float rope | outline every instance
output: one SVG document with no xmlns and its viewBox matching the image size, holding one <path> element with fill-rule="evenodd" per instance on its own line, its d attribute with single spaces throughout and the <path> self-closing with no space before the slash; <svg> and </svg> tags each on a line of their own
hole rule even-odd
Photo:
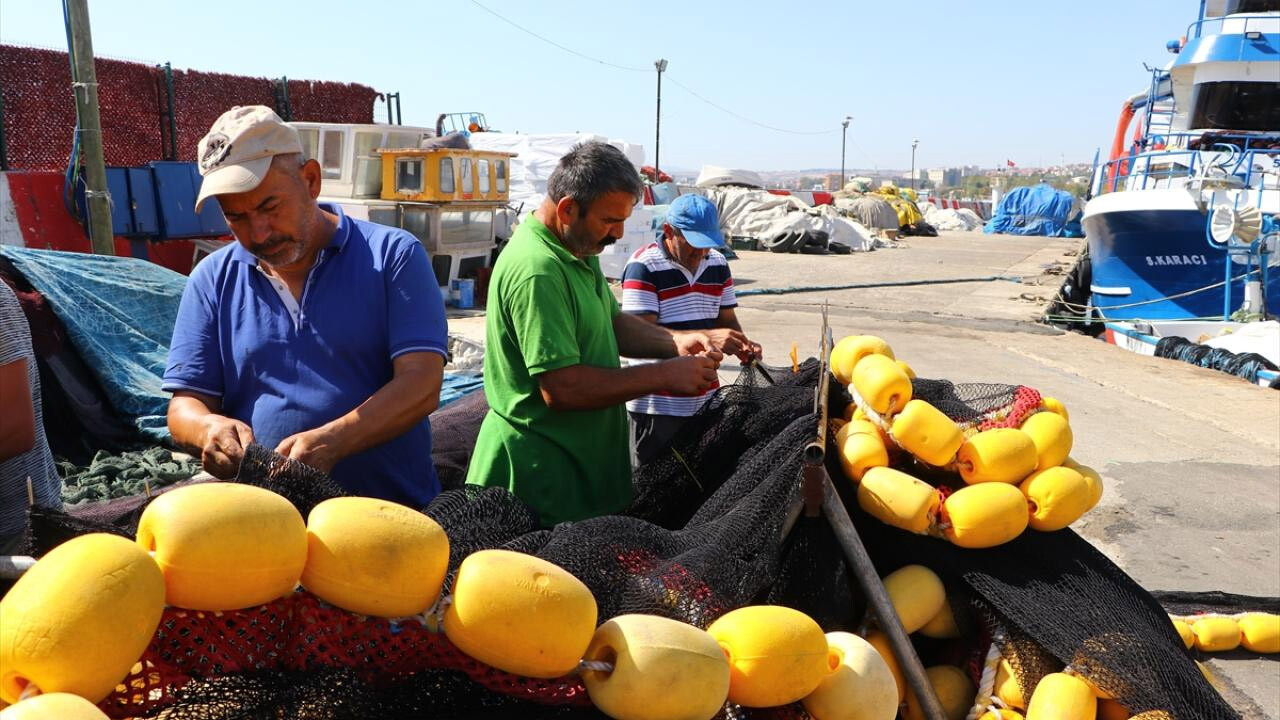
<svg viewBox="0 0 1280 720">
<path fill-rule="evenodd" d="M 966 720 L 975 720 L 989 710 L 997 709 L 1004 704 L 993 695 L 996 676 L 1001 653 L 998 645 L 994 637 L 985 658 L 976 696 L 973 705 L 966 716 Z"/>
<path fill-rule="evenodd" d="M 760 295 L 776 295 L 797 293 L 831 291 L 855 289 L 867 289 L 929 285 L 985 282 L 998 281 L 1022 282 L 1024 278 L 1020 276 L 998 275 L 989 276 L 901 281 L 809 286 L 790 286 L 779 288 L 752 288 L 736 291 L 736 297 Z"/>
</svg>

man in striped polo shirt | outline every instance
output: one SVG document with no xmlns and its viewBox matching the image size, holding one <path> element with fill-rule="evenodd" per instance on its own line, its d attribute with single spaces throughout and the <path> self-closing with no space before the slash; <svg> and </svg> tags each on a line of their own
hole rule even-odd
<svg viewBox="0 0 1280 720">
<path fill-rule="evenodd" d="M 669 207 L 661 240 L 637 251 L 624 267 L 622 310 L 671 330 L 698 330 L 737 335 L 744 349 L 738 357 L 744 364 L 761 354 L 760 346 L 745 337 L 735 314 L 736 302 L 731 273 L 726 258 L 714 248 L 724 247 L 715 205 L 704 197 L 692 194 L 679 196 Z M 649 462 L 668 448 L 675 434 L 688 418 L 698 411 L 717 387 L 718 383 L 700 395 L 688 396 L 660 393 L 644 396 L 626 403 L 632 422 L 632 465 Z"/>
</svg>

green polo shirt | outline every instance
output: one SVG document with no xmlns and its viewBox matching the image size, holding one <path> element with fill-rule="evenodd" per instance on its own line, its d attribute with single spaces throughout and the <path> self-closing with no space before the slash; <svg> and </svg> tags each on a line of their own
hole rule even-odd
<svg viewBox="0 0 1280 720">
<path fill-rule="evenodd" d="M 618 512 L 630 501 L 631 485 L 627 421 L 624 405 L 589 411 L 551 411 L 545 404 L 536 378 L 540 373 L 581 364 L 605 368 L 620 368 L 619 353 L 611 320 L 621 311 L 593 255 L 584 261 L 573 256 L 547 227 L 531 214 L 520 223 L 496 264 L 490 283 L 486 323 L 485 390 L 490 409 L 484 420 L 469 468 L 467 483 L 506 488 L 531 505 L 544 526 Z"/>
</svg>

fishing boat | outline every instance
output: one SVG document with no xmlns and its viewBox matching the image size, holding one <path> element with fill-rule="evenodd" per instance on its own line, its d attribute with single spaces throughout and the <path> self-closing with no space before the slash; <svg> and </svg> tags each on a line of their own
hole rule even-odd
<svg viewBox="0 0 1280 720">
<path fill-rule="evenodd" d="M 1143 354 L 1155 354 L 1161 338 L 1177 337 L 1212 346 L 1230 334 L 1232 350 L 1258 353 L 1280 364 L 1280 324 L 1269 321 L 1280 308 L 1280 130 L 1280 0 L 1202 0 L 1198 17 L 1181 37 L 1166 46 L 1177 56 L 1166 67 L 1152 70 L 1148 88 L 1124 102 L 1108 161 L 1096 166 L 1083 221 L 1092 268 L 1087 316 L 1106 325 L 1106 340 Z M 1277 374 L 1264 369 L 1250 378 L 1269 385 Z M 1126 142 L 1134 117 L 1139 118 L 1130 142 Z"/>
</svg>

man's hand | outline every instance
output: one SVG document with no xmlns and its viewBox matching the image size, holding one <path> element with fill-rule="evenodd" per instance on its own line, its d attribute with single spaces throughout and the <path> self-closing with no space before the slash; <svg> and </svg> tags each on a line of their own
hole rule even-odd
<svg viewBox="0 0 1280 720">
<path fill-rule="evenodd" d="M 204 470 L 220 479 L 229 479 L 236 475 L 246 447 L 255 441 L 252 429 L 246 424 L 238 420 L 215 414 L 205 415 L 205 431 L 201 440 L 201 459 Z"/>
<path fill-rule="evenodd" d="M 712 349 L 712 340 L 707 333 L 700 331 L 674 331 L 671 333 L 677 352 L 677 356 L 692 356 L 699 355 Z"/>
<path fill-rule="evenodd" d="M 714 350 L 701 355 L 682 356 L 677 358 L 666 360 L 661 363 L 664 375 L 664 386 L 667 391 L 678 395 L 689 396 L 700 395 L 714 386 L 718 381 L 717 369 L 723 356 Z"/>
<path fill-rule="evenodd" d="M 727 355 L 736 355 L 743 364 L 749 363 L 751 360 L 762 356 L 762 350 L 760 345 L 748 339 L 746 335 L 740 330 L 728 328 L 719 328 L 705 331 L 711 342 L 711 347 Z"/>
<path fill-rule="evenodd" d="M 324 427 L 322 427 L 285 437 L 276 448 L 276 452 L 284 456 L 304 463 L 326 473 L 330 472 L 335 464 L 348 454 L 341 447 L 334 434 Z"/>
</svg>

